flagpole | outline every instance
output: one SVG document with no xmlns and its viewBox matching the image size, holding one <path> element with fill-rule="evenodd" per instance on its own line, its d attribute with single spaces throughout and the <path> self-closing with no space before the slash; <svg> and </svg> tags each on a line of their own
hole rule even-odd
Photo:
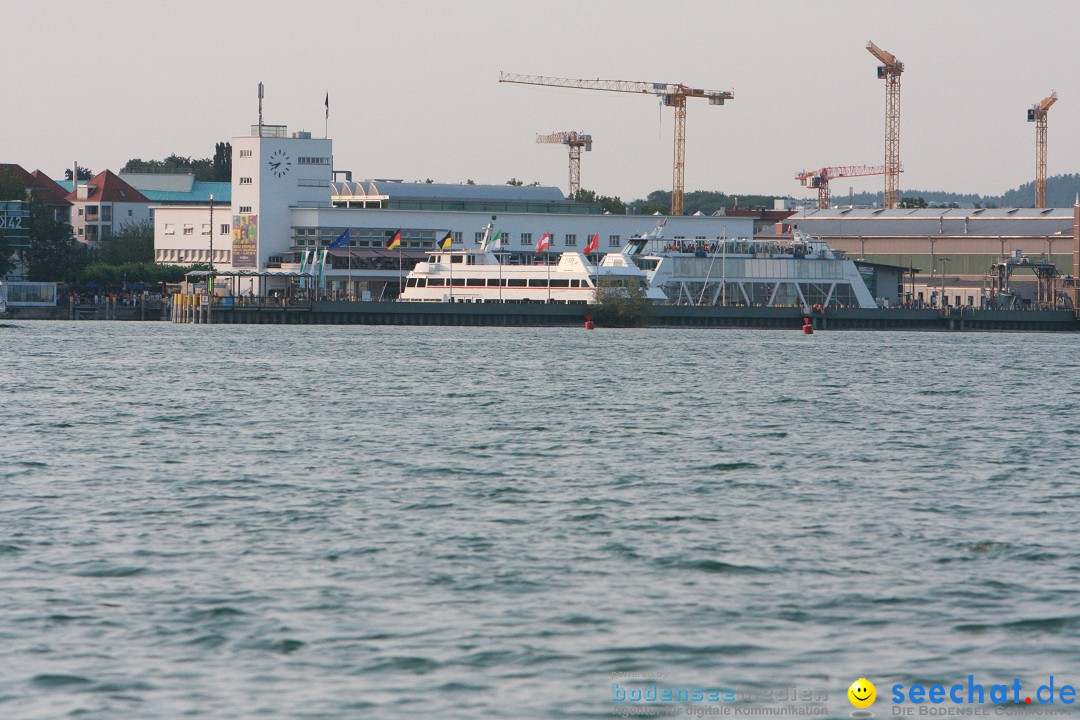
<svg viewBox="0 0 1080 720">
<path fill-rule="evenodd" d="M 403 291 L 402 284 L 402 253 L 401 246 L 400 242 L 398 247 L 399 261 L 399 298 Z"/>
<path fill-rule="evenodd" d="M 349 254 L 348 259 L 348 287 L 347 294 L 350 301 L 354 300 L 354 296 L 352 282 L 352 275 L 351 266 L 352 252 L 351 247 L 348 250 Z"/>
</svg>

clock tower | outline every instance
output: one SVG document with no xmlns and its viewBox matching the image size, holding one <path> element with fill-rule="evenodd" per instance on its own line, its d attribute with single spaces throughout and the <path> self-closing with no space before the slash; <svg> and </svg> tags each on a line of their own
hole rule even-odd
<svg viewBox="0 0 1080 720">
<path fill-rule="evenodd" d="M 232 138 L 232 188 L 233 268 L 264 271 L 269 257 L 285 252 L 293 245 L 292 209 L 298 207 L 330 207 L 332 173 L 332 141 L 328 139 L 312 139 L 309 132 L 288 133 L 286 125 L 252 125 L 250 135 Z"/>
</svg>

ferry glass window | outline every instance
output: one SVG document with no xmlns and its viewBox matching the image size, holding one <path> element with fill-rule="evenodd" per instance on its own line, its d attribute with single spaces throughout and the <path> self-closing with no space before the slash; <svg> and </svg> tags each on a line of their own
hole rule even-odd
<svg viewBox="0 0 1080 720">
<path fill-rule="evenodd" d="M 565 237 L 565 245 L 568 247 L 577 246 L 576 234 L 567 234 Z"/>
<path fill-rule="evenodd" d="M 454 255 L 450 257 L 450 259 L 451 263 L 456 264 L 461 264 L 463 259 L 464 258 L 460 255 Z"/>
</svg>

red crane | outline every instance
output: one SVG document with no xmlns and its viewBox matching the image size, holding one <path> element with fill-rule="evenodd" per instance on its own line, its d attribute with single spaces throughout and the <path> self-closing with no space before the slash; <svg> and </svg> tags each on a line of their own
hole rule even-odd
<svg viewBox="0 0 1080 720">
<path fill-rule="evenodd" d="M 800 180 L 805 187 L 817 188 L 818 192 L 818 208 L 827 209 L 830 203 L 829 181 L 836 178 L 881 175 L 887 174 L 887 166 L 876 166 L 858 165 L 856 166 L 842 166 L 826 167 L 811 171 L 803 171 L 795 174 L 795 179 Z"/>
</svg>

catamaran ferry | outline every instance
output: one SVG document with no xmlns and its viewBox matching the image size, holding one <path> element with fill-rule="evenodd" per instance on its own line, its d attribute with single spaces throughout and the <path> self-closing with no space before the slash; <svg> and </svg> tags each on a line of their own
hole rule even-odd
<svg viewBox="0 0 1080 720">
<path fill-rule="evenodd" d="M 647 235 L 630 239 L 623 251 L 648 274 L 650 285 L 665 292 L 671 303 L 695 306 L 721 305 L 770 307 L 777 306 L 800 307 L 807 311 L 814 307 L 829 308 L 849 307 L 876 308 L 877 304 L 858 268 L 852 260 L 830 250 L 825 242 L 795 231 L 791 237 L 773 240 L 724 239 L 708 240 L 667 240 L 662 238 L 663 224 Z"/>
<path fill-rule="evenodd" d="M 634 284 L 643 289 L 647 298 L 660 303 L 668 299 L 660 289 L 648 287 L 647 275 L 622 253 L 608 253 L 599 264 L 591 263 L 582 252 L 562 252 L 558 259 L 534 264 L 505 264 L 497 253 L 482 245 L 475 249 L 429 251 L 427 261 L 418 263 L 408 275 L 400 300 L 418 302 L 523 302 L 586 303 L 595 302 L 595 291 L 598 280 L 616 287 L 629 287 Z"/>
</svg>

